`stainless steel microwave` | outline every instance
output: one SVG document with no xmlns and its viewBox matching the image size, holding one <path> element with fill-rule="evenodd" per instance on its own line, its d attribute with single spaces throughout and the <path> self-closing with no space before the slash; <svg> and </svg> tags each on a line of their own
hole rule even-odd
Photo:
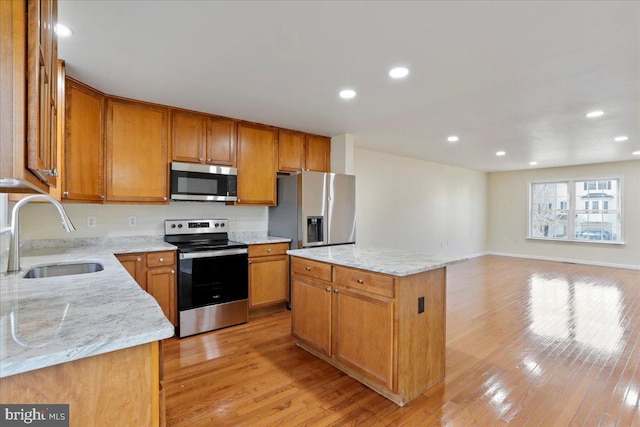
<svg viewBox="0 0 640 427">
<path fill-rule="evenodd" d="M 171 200 L 193 201 L 237 201 L 237 169 L 232 167 L 216 166 L 176 162 L 171 162 L 170 185 Z"/>
</svg>

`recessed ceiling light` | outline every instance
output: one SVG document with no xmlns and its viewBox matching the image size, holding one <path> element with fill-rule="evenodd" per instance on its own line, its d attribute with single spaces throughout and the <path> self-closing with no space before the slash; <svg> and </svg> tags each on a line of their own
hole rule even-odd
<svg viewBox="0 0 640 427">
<path fill-rule="evenodd" d="M 496 156 L 502 156 L 506 155 L 506 152 L 504 151 L 497 151 L 496 154 Z"/>
<path fill-rule="evenodd" d="M 459 141 L 459 137 L 454 135 L 450 136 L 447 139 L 448 142 L 455 142 Z"/>
<path fill-rule="evenodd" d="M 638 151 L 636 151 L 632 152 L 632 155 L 640 156 L 640 150 Z"/>
<path fill-rule="evenodd" d="M 623 142 L 628 140 L 629 139 L 628 136 L 617 136 L 619 137 L 615 137 L 614 140 L 616 142 Z"/>
<path fill-rule="evenodd" d="M 538 162 L 536 161 L 532 161 L 528 163 L 530 164 L 529 165 L 533 166 L 538 165 Z"/>
<path fill-rule="evenodd" d="M 597 111 L 592 111 L 584 115 L 588 118 L 595 118 L 600 117 L 604 115 L 604 111 L 600 110 L 595 110 Z"/>
<path fill-rule="evenodd" d="M 345 89 L 345 90 L 340 91 L 339 96 L 345 99 L 350 99 L 355 97 L 356 96 L 356 92 L 353 90 L 349 89 Z"/>
<path fill-rule="evenodd" d="M 55 26 L 55 30 L 56 34 L 60 37 L 69 37 L 73 35 L 73 31 L 68 27 L 63 24 L 59 23 L 58 22 Z"/>
<path fill-rule="evenodd" d="M 389 76 L 396 79 L 402 78 L 406 77 L 409 73 L 408 69 L 404 67 L 395 67 L 389 71 Z"/>
</svg>

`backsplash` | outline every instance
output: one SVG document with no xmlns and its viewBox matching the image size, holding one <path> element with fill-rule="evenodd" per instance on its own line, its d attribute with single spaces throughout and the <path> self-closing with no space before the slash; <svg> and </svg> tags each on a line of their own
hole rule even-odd
<svg viewBox="0 0 640 427">
<path fill-rule="evenodd" d="M 59 215 L 50 204 L 31 203 L 23 207 L 20 214 L 21 240 L 34 239 L 85 238 L 94 237 L 164 235 L 164 220 L 173 219 L 225 218 L 229 220 L 229 230 L 236 232 L 254 231 L 266 233 L 268 226 L 266 207 L 228 206 L 222 203 L 180 202 L 173 202 L 167 205 L 145 205 L 121 204 L 113 205 L 62 203 L 76 229 L 74 233 L 66 233 L 62 228 Z M 135 226 L 129 226 L 129 216 L 135 216 Z M 9 203 L 9 212 L 13 207 L 14 203 Z M 96 227 L 88 227 L 89 223 L 93 223 Z"/>
</svg>

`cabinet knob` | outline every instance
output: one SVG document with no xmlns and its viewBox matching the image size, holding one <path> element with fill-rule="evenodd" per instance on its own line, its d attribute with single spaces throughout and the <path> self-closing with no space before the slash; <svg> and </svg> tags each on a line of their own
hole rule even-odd
<svg viewBox="0 0 640 427">
<path fill-rule="evenodd" d="M 105 197 L 104 193 L 103 195 L 100 196 L 103 200 Z"/>
<path fill-rule="evenodd" d="M 208 157 L 207 162 L 212 162 L 212 160 L 213 159 L 209 158 Z"/>
<path fill-rule="evenodd" d="M 334 289 L 333 291 L 334 293 L 338 293 L 340 291 L 338 289 Z"/>
<path fill-rule="evenodd" d="M 141 262 L 142 261 L 141 257 L 139 257 L 135 260 L 138 262 Z"/>
<path fill-rule="evenodd" d="M 360 285 L 361 284 L 363 283 L 363 279 L 357 279 L 357 281 Z"/>
<path fill-rule="evenodd" d="M 63 196 L 68 196 L 69 194 L 69 192 L 68 191 L 64 191 L 63 194 Z"/>
<path fill-rule="evenodd" d="M 311 271 L 311 267 L 310 266 L 306 266 L 308 267 L 305 267 L 306 271 Z"/>
<path fill-rule="evenodd" d="M 163 196 L 163 201 L 166 201 L 167 199 L 166 195 L 164 198 Z"/>
<path fill-rule="evenodd" d="M 252 264 L 252 261 L 250 260 L 247 262 L 250 264 Z"/>
<path fill-rule="evenodd" d="M 273 249 L 269 248 L 268 247 L 267 252 L 271 252 L 272 250 Z"/>
<path fill-rule="evenodd" d="M 159 258 L 160 263 L 161 262 L 164 262 L 164 258 Z"/>
<path fill-rule="evenodd" d="M 197 159 L 200 161 L 203 161 L 205 159 L 201 157 L 202 158 Z"/>
<path fill-rule="evenodd" d="M 329 288 L 328 286 L 325 290 L 327 291 L 325 292 L 330 292 L 331 290 L 330 286 Z"/>
<path fill-rule="evenodd" d="M 171 274 L 175 274 L 175 270 L 171 270 Z"/>
</svg>

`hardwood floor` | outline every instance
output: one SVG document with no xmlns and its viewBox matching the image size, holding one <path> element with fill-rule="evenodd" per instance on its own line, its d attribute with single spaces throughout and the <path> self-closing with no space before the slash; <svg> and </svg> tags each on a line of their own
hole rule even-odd
<svg viewBox="0 0 640 427">
<path fill-rule="evenodd" d="M 640 271 L 491 256 L 485 256 L 448 268 L 446 379 L 403 407 L 398 406 L 296 346 L 290 335 L 290 312 L 277 313 L 254 320 L 247 324 L 179 340 L 174 338 L 164 343 L 164 362 L 167 420 L 168 426 L 397 426 L 466 425 L 489 426 L 509 425 L 522 426 L 640 426 Z"/>
</svg>

